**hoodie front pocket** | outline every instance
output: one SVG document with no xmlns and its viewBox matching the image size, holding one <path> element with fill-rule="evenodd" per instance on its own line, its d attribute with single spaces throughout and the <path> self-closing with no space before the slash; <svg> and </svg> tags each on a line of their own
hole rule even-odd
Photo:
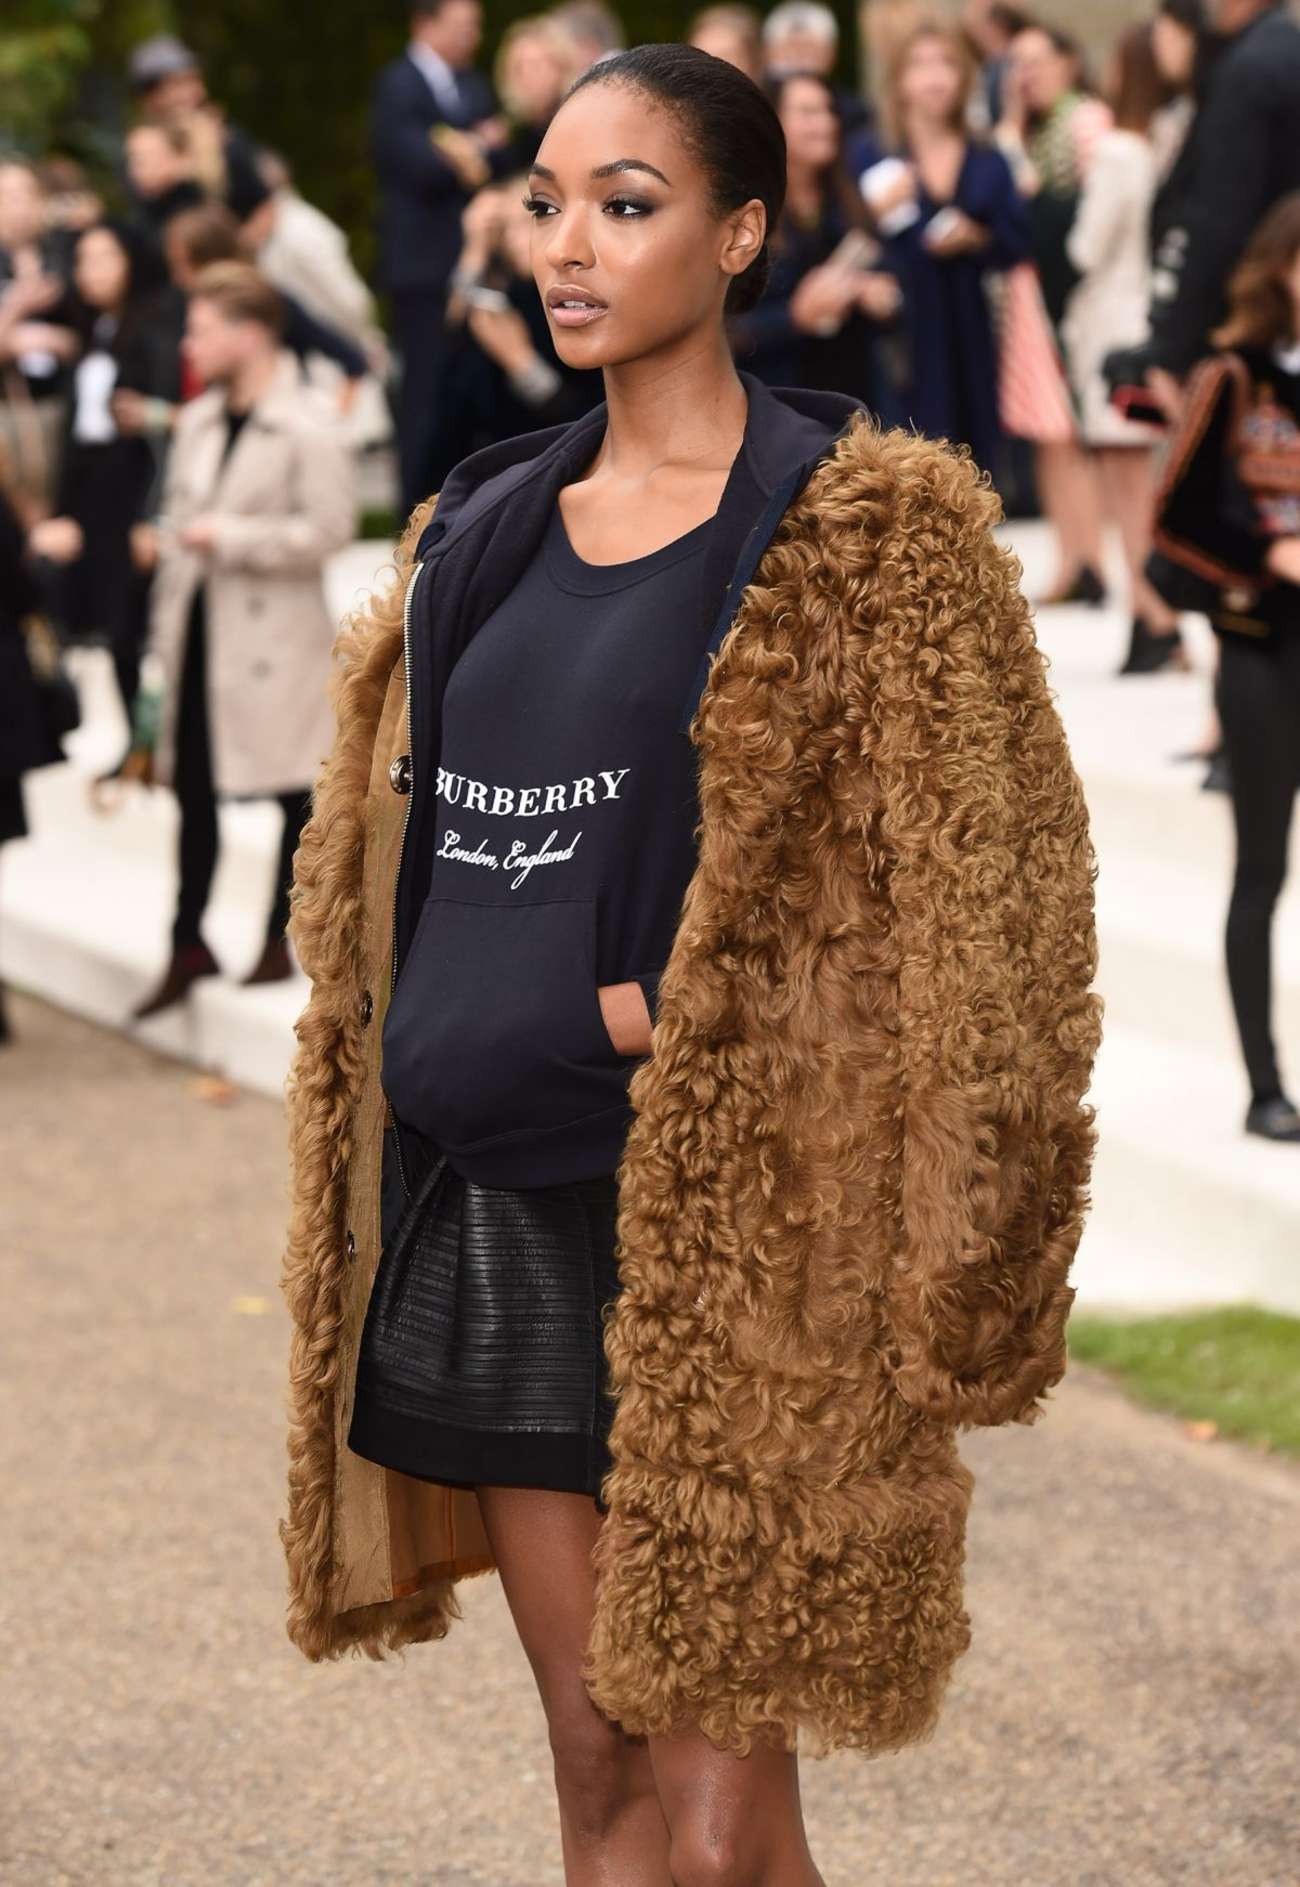
<svg viewBox="0 0 1300 1887">
<path fill-rule="evenodd" d="M 448 1148 L 463 1149 L 504 1135 L 550 1130 L 621 1104 L 635 1059 L 619 1052 L 608 1033 L 597 992 L 594 900 L 571 900 L 505 905 L 431 896 L 426 902 L 385 1019 L 383 1039 L 383 1086 L 397 1115 Z"/>
</svg>

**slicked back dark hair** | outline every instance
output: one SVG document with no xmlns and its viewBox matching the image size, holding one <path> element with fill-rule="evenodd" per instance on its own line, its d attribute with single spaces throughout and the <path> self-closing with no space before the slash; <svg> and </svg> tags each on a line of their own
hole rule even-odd
<svg viewBox="0 0 1300 1887">
<path fill-rule="evenodd" d="M 755 197 L 765 204 L 766 237 L 753 263 L 729 282 L 724 308 L 727 314 L 741 314 L 754 306 L 764 290 L 770 265 L 770 240 L 783 209 L 786 189 L 786 147 L 783 129 L 772 103 L 756 83 L 731 64 L 687 43 L 668 42 L 640 45 L 599 60 L 572 83 L 561 103 L 591 84 L 616 83 L 633 87 L 674 116 L 687 146 L 708 178 L 712 213 L 720 218 Z"/>
</svg>

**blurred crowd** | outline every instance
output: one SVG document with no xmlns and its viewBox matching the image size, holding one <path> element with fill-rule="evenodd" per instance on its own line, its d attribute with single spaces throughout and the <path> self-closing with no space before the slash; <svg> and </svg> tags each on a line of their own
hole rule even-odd
<svg viewBox="0 0 1300 1887">
<path fill-rule="evenodd" d="M 125 75 L 132 106 L 112 192 L 96 192 L 68 159 L 0 149 L 0 662 L 17 678 L 19 621 L 40 613 L 60 644 L 108 648 L 132 742 L 118 768 L 171 784 L 181 804 L 180 879 L 171 964 L 136 1015 L 156 1013 L 218 967 L 199 929 L 216 860 L 219 798 L 275 796 L 285 815 L 280 869 L 263 952 L 247 981 L 287 976 L 287 884 L 317 755 L 329 745 L 320 677 L 329 643 L 321 567 L 357 529 L 359 465 L 389 465 L 399 519 L 479 445 L 580 415 L 603 397 L 600 378 L 559 360 L 530 274 L 526 170 L 570 81 L 625 44 L 620 18 L 598 0 L 572 0 L 511 24 L 484 71 L 480 0 L 417 0 L 406 44 L 373 80 L 370 138 L 378 211 L 373 281 L 358 274 L 344 233 L 297 189 L 289 163 L 211 97 L 197 56 L 169 36 L 137 46 Z M 770 96 L 787 137 L 788 188 L 762 301 L 731 324 L 736 361 L 764 381 L 848 391 L 881 416 L 967 448 L 1016 514 L 1040 510 L 1052 525 L 1057 568 L 1039 603 L 1107 601 L 1102 529 L 1115 526 L 1125 552 L 1126 676 L 1189 664 L 1178 619 L 1189 598 L 1151 543 L 1163 439 L 1185 409 L 1189 373 L 1221 345 L 1238 269 L 1258 230 L 1300 185 L 1300 28 L 1269 0 L 1151 0 L 1101 56 L 1031 10 L 980 0 L 937 10 L 912 0 L 863 0 L 858 47 L 841 47 L 836 16 L 817 0 L 783 0 L 764 15 L 741 3 L 709 6 L 688 23 L 686 38 L 746 71 Z M 39 709 L 16 678 L 0 711 L 0 841 L 25 832 L 20 775 L 57 749 L 57 690 L 44 685 Z M 1274 837 L 1238 912 L 1236 977 L 1247 1009 L 1267 979 L 1267 926 L 1285 865 L 1284 756 L 1264 783 Z M 1298 225 L 1264 267 L 1274 332 L 1254 324 L 1284 406 L 1295 374 Z M 1212 786 L 1236 783 L 1217 692 L 1202 745 Z M 1280 1090 L 1266 1032 L 1254 1028 L 1253 1091 Z M 1293 754 L 1299 709 L 1286 683 L 1276 741 Z"/>
</svg>

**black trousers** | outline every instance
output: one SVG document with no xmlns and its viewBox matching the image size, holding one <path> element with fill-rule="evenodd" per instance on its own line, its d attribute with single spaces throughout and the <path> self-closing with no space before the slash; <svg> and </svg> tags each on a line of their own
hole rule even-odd
<svg viewBox="0 0 1300 1887">
<path fill-rule="evenodd" d="M 449 344 L 445 320 L 446 288 L 393 290 L 391 296 L 392 338 L 401 362 L 401 377 L 392 411 L 397 438 L 403 523 L 413 509 L 438 488 L 439 436 L 443 423 L 442 402 L 445 370 Z"/>
<path fill-rule="evenodd" d="M 1226 926 L 1226 953 L 1229 988 L 1254 1099 L 1279 1093 L 1282 1084 L 1271 1029 L 1271 934 L 1273 914 L 1286 874 L 1288 841 L 1295 793 L 1300 786 L 1300 617 L 1277 628 L 1269 639 L 1258 639 L 1226 629 L 1219 633 L 1222 656 L 1215 695 L 1231 779 L 1236 842 L 1236 864 Z"/>
<path fill-rule="evenodd" d="M 179 886 L 172 945 L 176 949 L 201 941 L 201 922 L 210 894 L 219 851 L 217 800 L 213 780 L 207 695 L 206 613 L 203 587 L 196 594 L 186 632 L 176 731 L 175 787 L 180 813 L 178 854 Z M 284 816 L 272 903 L 264 939 L 269 944 L 283 937 L 287 929 L 294 854 L 310 809 L 310 788 L 275 795 Z"/>
</svg>

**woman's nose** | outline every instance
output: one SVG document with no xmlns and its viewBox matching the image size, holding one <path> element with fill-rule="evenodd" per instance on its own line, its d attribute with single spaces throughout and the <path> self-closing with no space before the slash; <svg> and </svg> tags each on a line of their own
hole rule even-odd
<svg viewBox="0 0 1300 1887">
<path fill-rule="evenodd" d="M 548 265 L 557 272 L 569 267 L 586 268 L 593 266 L 594 256 L 586 228 L 586 221 L 577 205 L 550 218 L 544 241 L 544 253 Z"/>
</svg>

